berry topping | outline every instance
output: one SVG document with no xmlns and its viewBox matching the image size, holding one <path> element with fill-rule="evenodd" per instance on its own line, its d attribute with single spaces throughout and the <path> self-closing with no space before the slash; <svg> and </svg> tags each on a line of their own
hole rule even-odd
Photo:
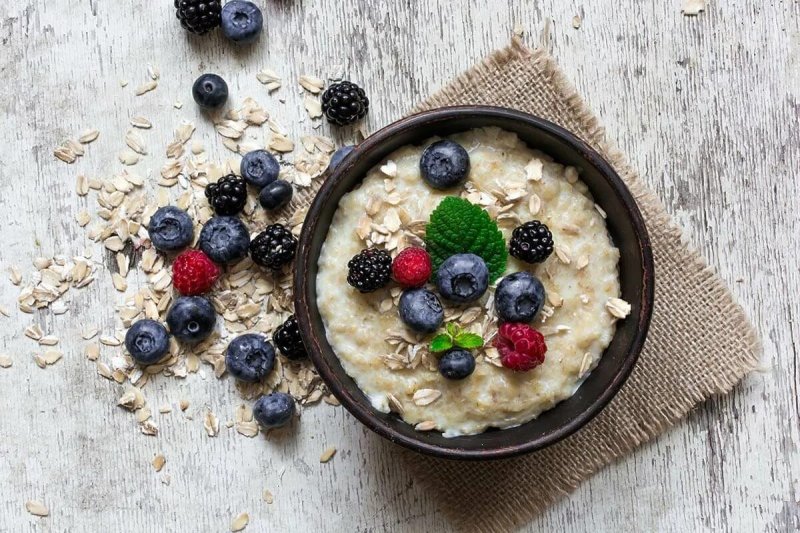
<svg viewBox="0 0 800 533">
<path fill-rule="evenodd" d="M 323 94 L 321 100 L 322 110 L 329 122 L 341 126 L 354 123 L 365 116 L 369 108 L 369 101 L 365 94 L 364 90 L 354 83 L 347 81 L 331 84 Z"/>
<path fill-rule="evenodd" d="M 475 368 L 475 359 L 471 353 L 467 350 L 461 349 L 452 349 L 444 354 L 440 359 L 438 363 L 438 369 L 441 375 L 450 380 L 460 380 L 465 378 L 472 374 Z"/>
<path fill-rule="evenodd" d="M 134 323 L 125 334 L 125 346 L 128 352 L 138 363 L 146 365 L 156 363 L 164 357 L 169 350 L 169 334 L 164 326 L 159 322 L 149 319 L 143 319 Z"/>
<path fill-rule="evenodd" d="M 221 5 L 220 1 L 214 0 L 175 0 L 174 5 L 176 9 L 176 17 L 180 20 L 182 27 L 192 33 L 200 35 L 204 34 L 216 27 L 220 24 L 220 17 Z"/>
<path fill-rule="evenodd" d="M 516 371 L 530 371 L 544 362 L 547 348 L 543 335 L 526 324 L 509 322 L 501 325 L 495 338 L 494 345 L 499 351 L 502 365 L 507 368 Z"/>
<path fill-rule="evenodd" d="M 177 299 L 167 313 L 167 323 L 172 334 L 180 340 L 192 343 L 200 342 L 209 336 L 213 330 L 216 322 L 216 313 L 210 302 L 204 298 L 197 296 L 184 296 Z"/>
<path fill-rule="evenodd" d="M 223 216 L 232 216 L 241 212 L 247 200 L 247 191 L 246 184 L 244 179 L 233 174 L 230 174 L 221 178 L 215 183 L 211 183 L 205 187 L 205 195 L 216 214 Z"/>
<path fill-rule="evenodd" d="M 228 86 L 224 79 L 217 75 L 206 73 L 197 78 L 192 87 L 192 95 L 197 105 L 204 109 L 215 109 L 224 105 L 228 97 Z"/>
<path fill-rule="evenodd" d="M 363 250 L 353 257 L 348 263 L 348 275 L 347 280 L 349 284 L 363 293 L 372 292 L 383 287 L 389 283 L 391 275 L 392 258 L 385 250 L 373 248 Z"/>
<path fill-rule="evenodd" d="M 262 188 L 277 179 L 280 172 L 280 164 L 272 154 L 265 150 L 256 150 L 246 153 L 240 164 L 240 172 L 243 178 L 250 184 L 258 188 Z"/>
<path fill-rule="evenodd" d="M 206 254 L 199 250 L 187 250 L 179 255 L 172 264 L 172 277 L 173 285 L 180 294 L 186 296 L 200 295 L 210 290 L 219 277 L 220 273 L 220 268 L 210 260 Z"/>
<path fill-rule="evenodd" d="M 267 429 L 280 427 L 286 425 L 291 419 L 295 411 L 295 403 L 293 398 L 289 394 L 280 392 L 275 392 L 259 398 L 255 403 L 253 409 L 253 414 L 256 421 Z"/>
<path fill-rule="evenodd" d="M 262 30 L 263 22 L 263 16 L 261 11 L 253 2 L 242 0 L 230 0 L 222 7 L 221 16 L 221 28 L 225 36 L 232 41 L 239 43 L 249 43 L 255 41 L 258 37 Z"/>
<path fill-rule="evenodd" d="M 194 233 L 192 220 L 186 212 L 174 206 L 166 206 L 158 209 L 151 217 L 148 226 L 148 231 L 150 239 L 155 248 L 161 251 L 175 251 L 184 248 L 189 245 L 192 241 Z"/>
<path fill-rule="evenodd" d="M 292 186 L 286 181 L 280 179 L 272 182 L 262 188 L 259 197 L 259 201 L 263 208 L 270 211 L 279 209 L 286 206 L 291 201 L 293 194 Z"/>
<path fill-rule="evenodd" d="M 201 250 L 213 261 L 219 264 L 229 264 L 240 260 L 246 257 L 250 240 L 249 232 L 243 222 L 236 217 L 228 216 L 218 216 L 210 219 L 202 229 L 198 243 Z"/>
<path fill-rule="evenodd" d="M 403 250 L 396 256 L 392 264 L 392 274 L 394 279 L 403 287 L 421 287 L 427 282 L 431 275 L 432 271 L 432 265 L 430 256 L 424 249 L 417 247 L 411 247 Z"/>
<path fill-rule="evenodd" d="M 503 278 L 498 285 L 495 294 L 495 310 L 498 316 L 502 321 L 513 322 L 530 322 L 541 309 L 545 299 L 545 289 L 540 280 L 528 272 L 518 272 Z"/>
<path fill-rule="evenodd" d="M 432 187 L 436 189 L 447 189 L 463 183 L 468 177 L 470 166 L 470 160 L 467 151 L 458 143 L 445 139 L 433 143 L 424 150 L 420 160 L 420 169 L 423 179 Z"/>
<path fill-rule="evenodd" d="M 539 221 L 535 220 L 523 224 L 514 229 L 509 247 L 510 254 L 514 257 L 528 263 L 540 263 L 546 260 L 554 250 L 554 245 L 551 233 L 547 226 Z"/>
<path fill-rule="evenodd" d="M 226 350 L 226 366 L 231 375 L 240 380 L 251 383 L 260 381 L 273 369 L 275 360 L 275 352 L 273 346 L 260 334 L 244 334 L 233 339 L 229 344 Z"/>
<path fill-rule="evenodd" d="M 399 301 L 399 314 L 401 319 L 408 327 L 417 332 L 424 333 L 433 333 L 440 327 L 444 319 L 444 312 L 440 301 L 436 295 L 425 289 L 417 288 L 405 290 L 402 294 Z"/>
<path fill-rule="evenodd" d="M 344 158 L 348 155 L 355 149 L 355 145 L 345 145 L 337 150 L 331 157 L 328 168 L 331 171 L 339 165 Z"/>
<path fill-rule="evenodd" d="M 445 197 L 430 215 L 430 220 L 426 227 L 425 244 L 436 271 L 446 259 L 456 254 L 469 253 L 477 255 L 483 259 L 490 273 L 490 282 L 493 282 L 501 276 L 505 270 L 507 262 L 506 242 L 496 223 L 484 209 L 464 199 L 457 197 Z"/>
<path fill-rule="evenodd" d="M 446 299 L 458 303 L 465 303 L 472 302 L 478 299 L 486 292 L 489 282 L 489 272 L 485 263 L 479 256 L 472 254 L 457 254 L 447 259 L 438 270 L 436 282 L 440 294 Z"/>
<path fill-rule="evenodd" d="M 292 261 L 296 252 L 298 241 L 287 228 L 280 224 L 272 224 L 254 238 L 250 244 L 250 254 L 253 261 L 260 266 L 276 270 L 281 268 Z"/>
<path fill-rule="evenodd" d="M 294 315 L 290 315 L 284 323 L 275 330 L 273 340 L 280 351 L 286 358 L 293 360 L 301 359 L 307 357 L 307 352 L 301 337 L 299 327 L 296 319 Z"/>
</svg>

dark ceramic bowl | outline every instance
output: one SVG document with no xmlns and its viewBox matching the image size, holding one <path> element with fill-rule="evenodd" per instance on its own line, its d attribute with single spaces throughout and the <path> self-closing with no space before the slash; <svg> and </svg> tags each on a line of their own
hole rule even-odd
<svg viewBox="0 0 800 533">
<path fill-rule="evenodd" d="M 445 458 L 482 460 L 509 457 L 541 449 L 572 434 L 597 415 L 619 390 L 631 372 L 643 346 L 652 312 L 654 281 L 652 253 L 644 221 L 630 193 L 618 175 L 600 155 L 574 135 L 550 122 L 518 111 L 500 108 L 471 106 L 442 108 L 408 117 L 386 127 L 362 142 L 328 177 L 310 208 L 302 233 L 296 262 L 295 291 L 296 313 L 303 339 L 322 378 L 339 401 L 359 420 L 382 437 L 416 451 Z M 327 340 L 323 323 L 316 304 L 316 282 L 318 257 L 340 198 L 358 185 L 370 169 L 398 148 L 410 144 L 418 144 L 435 135 L 444 135 L 484 126 L 496 126 L 515 133 L 531 147 L 542 150 L 560 163 L 577 167 L 597 202 L 608 214 L 607 225 L 614 242 L 621 252 L 620 267 L 622 297 L 632 305 L 630 317 L 618 322 L 616 334 L 597 366 L 573 396 L 533 420 L 514 428 L 487 431 L 477 435 L 447 438 L 436 432 L 419 432 L 393 414 L 385 414 L 375 410 L 353 380 L 345 372 Z M 350 290 L 343 282 L 342 290 Z"/>
</svg>

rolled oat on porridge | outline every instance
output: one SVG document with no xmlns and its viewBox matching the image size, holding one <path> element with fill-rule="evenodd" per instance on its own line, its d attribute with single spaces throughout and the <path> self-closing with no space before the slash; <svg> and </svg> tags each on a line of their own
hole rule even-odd
<svg viewBox="0 0 800 533">
<path fill-rule="evenodd" d="M 448 437 L 480 433 L 490 428 L 508 428 L 527 422 L 575 393 L 613 338 L 616 320 L 624 318 L 631 309 L 620 297 L 617 250 L 613 245 L 603 217 L 575 168 L 564 166 L 522 142 L 515 134 L 496 128 L 481 128 L 397 150 L 369 172 L 360 186 L 342 197 L 320 254 L 317 281 L 317 301 L 329 341 L 344 368 L 379 411 L 394 412 L 421 431 L 438 430 Z"/>
</svg>

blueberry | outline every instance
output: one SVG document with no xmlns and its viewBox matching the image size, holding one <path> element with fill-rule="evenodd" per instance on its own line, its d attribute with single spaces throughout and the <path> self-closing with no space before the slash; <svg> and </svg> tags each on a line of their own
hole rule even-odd
<svg viewBox="0 0 800 533">
<path fill-rule="evenodd" d="M 247 382 L 257 382 L 264 378 L 274 367 L 275 357 L 275 351 L 272 345 L 262 335 L 254 334 L 244 334 L 233 339 L 229 344 L 226 351 L 226 366 L 231 375 L 240 380 Z"/>
<path fill-rule="evenodd" d="M 193 237 L 193 223 L 190 217 L 185 211 L 173 206 L 160 207 L 151 217 L 148 227 L 149 238 L 157 250 L 164 251 L 174 251 L 182 249 L 191 244 Z"/>
<path fill-rule="evenodd" d="M 212 261 L 222 264 L 232 263 L 247 257 L 250 240 L 249 231 L 242 221 L 236 217 L 230 216 L 218 216 L 210 219 L 201 230 L 199 241 L 199 247 Z"/>
<path fill-rule="evenodd" d="M 276 392 L 260 397 L 255 403 L 253 409 L 253 414 L 256 421 L 266 428 L 274 428 L 286 425 L 291 419 L 295 411 L 295 403 L 293 398 L 288 393 Z"/>
<path fill-rule="evenodd" d="M 193 85 L 192 94 L 195 101 L 201 108 L 208 109 L 214 109 L 224 105 L 228 97 L 228 87 L 224 79 L 215 74 L 204 74 L 197 78 Z"/>
<path fill-rule="evenodd" d="M 439 268 L 436 275 L 437 288 L 443 297 L 457 303 L 465 303 L 477 300 L 484 294 L 488 287 L 489 271 L 484 261 L 479 256 L 472 254 L 457 254 L 446 259 Z"/>
<path fill-rule="evenodd" d="M 280 171 L 280 164 L 272 154 L 265 150 L 256 150 L 247 153 L 243 158 L 240 165 L 240 172 L 243 178 L 250 184 L 260 189 L 264 187 L 277 179 Z"/>
<path fill-rule="evenodd" d="M 460 380 L 465 378 L 472 374 L 475 368 L 475 359 L 471 353 L 467 350 L 457 348 L 446 352 L 440 359 L 438 365 L 439 372 L 446 378 L 452 380 Z"/>
<path fill-rule="evenodd" d="M 437 330 L 442 324 L 444 317 L 444 312 L 439 298 L 434 294 L 426 289 L 418 288 L 403 291 L 399 301 L 399 312 L 401 320 L 409 327 L 413 330 L 422 333 L 431 333 Z"/>
<path fill-rule="evenodd" d="M 209 336 L 214 328 L 216 320 L 216 313 L 210 302 L 204 298 L 196 296 L 185 296 L 177 299 L 167 313 L 167 323 L 172 334 L 178 339 L 186 342 L 195 343 L 203 340 Z"/>
<path fill-rule="evenodd" d="M 347 156 L 355 149 L 355 145 L 345 145 L 337 150 L 332 156 L 330 160 L 328 169 L 332 171 L 336 167 L 340 164 L 343 159 Z"/>
<path fill-rule="evenodd" d="M 263 208 L 267 210 L 276 210 L 285 206 L 291 201 L 293 194 L 292 186 L 288 182 L 279 179 L 265 186 L 261 191 L 259 197 L 259 201 Z"/>
<path fill-rule="evenodd" d="M 453 187 L 465 181 L 468 175 L 470 167 L 470 160 L 467 152 L 460 144 L 445 139 L 432 144 L 425 149 L 420 160 L 420 169 L 424 180 L 432 187 L 438 189 L 445 189 Z"/>
<path fill-rule="evenodd" d="M 142 364 L 146 365 L 156 363 L 164 357 L 169 350 L 169 334 L 164 326 L 159 322 L 149 319 L 144 319 L 136 322 L 130 327 L 125 336 L 125 345 L 127 350 L 133 359 Z"/>
<path fill-rule="evenodd" d="M 263 24 L 263 16 L 261 11 L 256 5 L 251 2 L 242 0 L 231 0 L 222 7 L 221 16 L 221 28 L 225 36 L 232 41 L 239 43 L 249 43 L 255 41 L 261 32 Z"/>
<path fill-rule="evenodd" d="M 504 277 L 498 285 L 495 294 L 495 310 L 499 318 L 508 322 L 530 322 L 541 309 L 545 299 L 545 289 L 540 280 L 528 272 L 521 271 Z"/>
</svg>

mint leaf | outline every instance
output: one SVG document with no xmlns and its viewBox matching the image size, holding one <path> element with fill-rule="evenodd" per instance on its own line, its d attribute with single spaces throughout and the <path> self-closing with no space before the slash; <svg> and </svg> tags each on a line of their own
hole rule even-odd
<svg viewBox="0 0 800 533">
<path fill-rule="evenodd" d="M 447 323 L 445 328 L 448 335 L 453 338 L 457 337 L 462 331 L 458 324 L 454 322 L 449 322 L 451 323 Z"/>
<path fill-rule="evenodd" d="M 450 256 L 462 253 L 472 253 L 482 258 L 490 271 L 490 283 L 496 281 L 505 271 L 507 260 L 506 242 L 496 223 L 483 208 L 459 197 L 445 197 L 430 215 L 430 220 L 426 227 L 425 241 L 427 250 L 431 256 L 435 271 Z"/>
<path fill-rule="evenodd" d="M 430 346 L 430 351 L 433 353 L 437 353 L 446 351 L 453 347 L 453 342 L 450 336 L 446 334 L 440 334 L 432 339 Z"/>
<path fill-rule="evenodd" d="M 473 349 L 481 347 L 484 345 L 484 339 L 479 335 L 474 333 L 464 332 L 455 337 L 454 341 L 456 346 L 466 349 Z"/>
</svg>

